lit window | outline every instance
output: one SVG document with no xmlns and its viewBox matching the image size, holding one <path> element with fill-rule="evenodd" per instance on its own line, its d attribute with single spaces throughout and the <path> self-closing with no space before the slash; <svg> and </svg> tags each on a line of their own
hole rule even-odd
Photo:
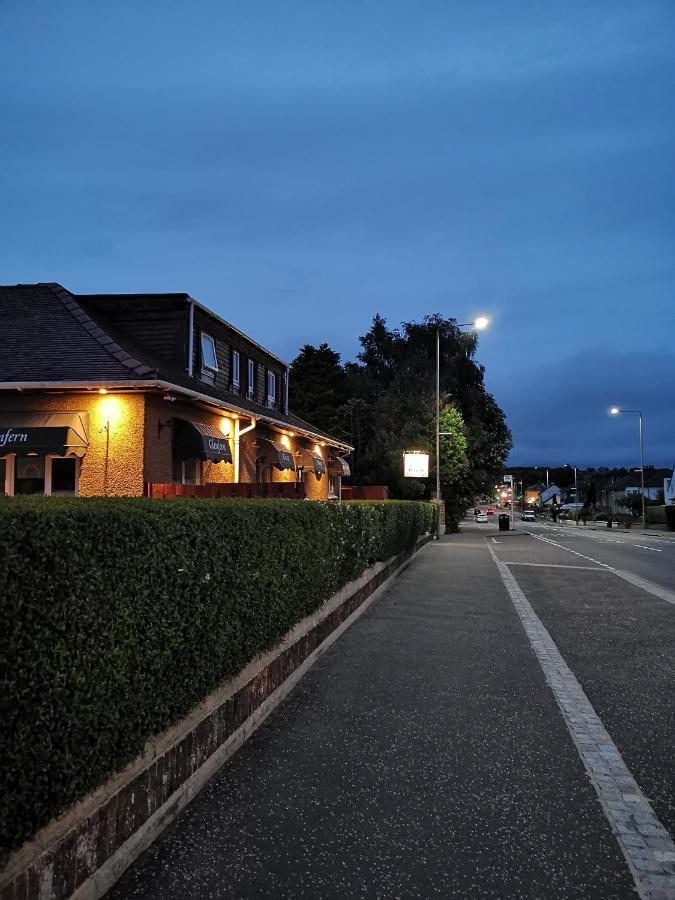
<svg viewBox="0 0 675 900">
<path fill-rule="evenodd" d="M 249 398 L 253 398 L 255 391 L 255 365 L 253 360 L 249 359 L 247 363 L 247 393 Z"/>
<path fill-rule="evenodd" d="M 239 388 L 240 382 L 240 356 L 238 351 L 232 351 L 232 385 Z"/>
<path fill-rule="evenodd" d="M 216 355 L 215 342 L 212 337 L 202 332 L 201 337 L 202 367 L 212 371 L 218 371 L 218 368 Z"/>
<path fill-rule="evenodd" d="M 268 404 L 272 404 L 276 402 L 276 374 L 273 372 L 268 372 L 267 384 Z"/>
</svg>

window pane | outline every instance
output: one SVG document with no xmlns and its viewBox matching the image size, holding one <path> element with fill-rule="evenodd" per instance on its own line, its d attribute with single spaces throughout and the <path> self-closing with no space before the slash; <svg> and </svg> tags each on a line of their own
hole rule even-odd
<svg viewBox="0 0 675 900">
<path fill-rule="evenodd" d="M 6 458 L 0 458 L 0 495 L 5 493 L 6 475 Z"/>
<path fill-rule="evenodd" d="M 217 371 L 218 368 L 217 363 L 214 340 L 209 335 L 203 334 L 201 336 L 202 362 L 204 367 Z"/>
<path fill-rule="evenodd" d="M 185 474 L 184 481 L 185 484 L 196 484 L 197 460 L 193 458 L 184 461 L 184 470 Z"/>
<path fill-rule="evenodd" d="M 44 494 L 44 457 L 16 457 L 16 465 L 15 494 Z"/>
<path fill-rule="evenodd" d="M 249 392 L 253 392 L 255 388 L 255 368 L 253 360 L 248 360 L 247 389 L 248 387 Z"/>
<path fill-rule="evenodd" d="M 232 382 L 236 385 L 238 385 L 240 381 L 240 364 L 239 353 L 236 351 L 232 351 Z"/>
<path fill-rule="evenodd" d="M 76 487 L 76 478 L 77 464 L 75 459 L 52 459 L 52 493 L 65 493 L 74 494 Z"/>
</svg>

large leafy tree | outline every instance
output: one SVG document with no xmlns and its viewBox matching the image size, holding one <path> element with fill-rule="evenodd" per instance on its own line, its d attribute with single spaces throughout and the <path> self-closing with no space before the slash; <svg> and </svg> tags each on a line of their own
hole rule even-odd
<svg viewBox="0 0 675 900">
<path fill-rule="evenodd" d="M 339 358 L 325 343 L 318 348 L 304 347 L 292 367 L 291 386 L 297 399 L 293 410 L 322 428 L 348 434 L 355 448 L 353 467 L 354 483 L 388 484 L 391 496 L 408 497 L 429 496 L 436 477 L 432 469 L 427 483 L 402 477 L 402 453 L 407 449 L 428 450 L 433 463 L 435 444 L 435 387 L 436 335 L 438 330 L 440 353 L 441 431 L 453 432 L 441 442 L 441 484 L 451 522 L 479 495 L 490 489 L 500 475 L 512 442 L 503 414 L 483 384 L 484 368 L 475 362 L 476 335 L 461 332 L 454 320 L 432 315 L 421 322 L 406 322 L 398 329 L 390 329 L 382 317 L 376 316 L 369 331 L 360 338 L 361 350 L 355 362 L 346 365 L 338 376 Z M 331 389 L 329 401 L 325 396 L 324 384 Z M 309 398 L 301 397 L 306 388 Z"/>
</svg>

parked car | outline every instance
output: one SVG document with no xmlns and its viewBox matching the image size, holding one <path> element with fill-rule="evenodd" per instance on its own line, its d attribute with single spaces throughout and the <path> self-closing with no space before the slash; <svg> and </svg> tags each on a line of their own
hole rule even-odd
<svg viewBox="0 0 675 900">
<path fill-rule="evenodd" d="M 534 510 L 526 510 L 528 509 L 522 511 L 521 518 L 524 521 L 535 521 L 535 515 Z"/>
<path fill-rule="evenodd" d="M 475 517 L 475 521 L 478 523 L 487 523 L 488 521 L 488 517 L 486 513 L 479 512 Z"/>
</svg>

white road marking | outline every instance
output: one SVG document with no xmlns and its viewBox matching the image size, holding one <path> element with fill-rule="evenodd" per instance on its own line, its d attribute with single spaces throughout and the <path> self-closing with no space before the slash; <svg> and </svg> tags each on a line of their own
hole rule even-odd
<svg viewBox="0 0 675 900">
<path fill-rule="evenodd" d="M 675 592 L 627 571 L 614 569 L 612 573 L 637 587 L 671 604 L 675 605 Z"/>
<path fill-rule="evenodd" d="M 499 544 L 503 543 L 502 541 L 498 541 L 494 538 L 491 538 L 491 539 L 494 544 Z"/>
<path fill-rule="evenodd" d="M 649 593 L 658 598 L 675 605 L 675 592 L 640 577 L 630 572 L 624 570 L 620 570 L 577 552 L 559 543 L 532 533 L 528 532 L 534 538 L 555 546 L 595 563 L 607 569 L 617 576 Z"/>
<path fill-rule="evenodd" d="M 504 565 L 513 566 L 542 567 L 549 568 L 571 569 L 603 572 L 610 571 L 596 566 L 570 565 L 547 563 L 525 562 L 520 562 L 504 561 Z"/>
<path fill-rule="evenodd" d="M 675 844 L 655 813 L 625 764 L 618 750 L 574 675 L 565 662 L 549 633 L 531 606 L 507 565 L 499 560 L 489 544 L 488 548 L 541 667 L 617 841 L 627 861 L 639 895 L 643 898 L 675 897 L 675 875 L 669 862 L 675 858 Z"/>
<path fill-rule="evenodd" d="M 585 555 L 577 551 L 567 547 L 557 542 L 535 534 L 531 532 L 527 532 L 534 538 L 565 550 L 571 553 L 605 568 L 612 569 L 612 567 L 593 558 Z"/>
<path fill-rule="evenodd" d="M 662 550 L 658 548 L 655 548 L 642 545 L 633 545 L 641 549 L 649 550 L 653 552 L 662 552 Z"/>
</svg>

